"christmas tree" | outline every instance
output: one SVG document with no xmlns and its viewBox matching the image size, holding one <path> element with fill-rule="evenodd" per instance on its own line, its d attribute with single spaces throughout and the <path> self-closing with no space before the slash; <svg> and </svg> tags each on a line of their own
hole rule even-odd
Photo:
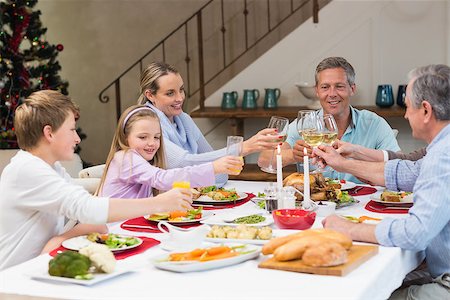
<svg viewBox="0 0 450 300">
<path fill-rule="evenodd" d="M 60 78 L 58 72 L 61 68 L 56 59 L 59 51 L 63 51 L 63 45 L 59 44 L 55 46 L 49 43 L 45 39 L 46 28 L 43 28 L 40 19 L 40 10 L 32 10 L 38 0 L 0 0 L 0 148 L 17 148 L 13 125 L 15 108 L 28 96 L 34 91 L 46 89 L 57 90 L 66 95 L 68 83 Z"/>
</svg>

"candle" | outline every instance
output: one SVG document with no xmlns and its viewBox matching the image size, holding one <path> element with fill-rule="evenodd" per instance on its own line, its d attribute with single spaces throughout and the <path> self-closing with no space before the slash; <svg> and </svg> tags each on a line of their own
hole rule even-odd
<svg viewBox="0 0 450 300">
<path fill-rule="evenodd" d="M 277 162 L 277 185 L 278 191 L 281 191 L 282 187 L 283 187 L 282 184 L 283 179 L 282 174 L 282 162 L 281 149 L 279 144 L 277 147 L 276 164 Z"/>
<path fill-rule="evenodd" d="M 308 156 L 306 148 L 304 148 L 304 155 L 303 159 L 304 167 L 304 201 L 310 201 L 310 187 L 309 168 L 309 156 Z"/>
</svg>

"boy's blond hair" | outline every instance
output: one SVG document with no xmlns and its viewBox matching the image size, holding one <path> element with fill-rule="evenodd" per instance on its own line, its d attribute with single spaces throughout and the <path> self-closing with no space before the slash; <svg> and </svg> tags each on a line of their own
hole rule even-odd
<svg viewBox="0 0 450 300">
<path fill-rule="evenodd" d="M 70 112 L 74 113 L 76 120 L 79 116 L 79 108 L 68 96 L 64 95 L 59 92 L 51 90 L 43 90 L 32 93 L 21 105 L 16 108 L 14 123 L 15 131 L 19 147 L 24 150 L 30 150 L 37 146 L 43 134 L 43 128 L 47 125 L 51 126 L 53 131 L 58 130 L 63 123 L 64 123 Z"/>
</svg>

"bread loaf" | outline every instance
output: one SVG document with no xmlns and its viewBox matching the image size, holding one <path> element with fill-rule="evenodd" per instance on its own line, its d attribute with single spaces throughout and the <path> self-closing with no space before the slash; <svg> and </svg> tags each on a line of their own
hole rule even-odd
<svg viewBox="0 0 450 300">
<path fill-rule="evenodd" d="M 304 264 L 315 267 L 324 267 L 335 266 L 343 264 L 347 262 L 347 251 L 340 244 L 333 242 L 329 242 L 327 243 L 323 243 L 316 246 L 307 248 L 302 256 L 302 260 Z"/>
<path fill-rule="evenodd" d="M 263 246 L 262 251 L 263 254 L 266 255 L 272 254 L 277 248 L 295 239 L 311 235 L 320 234 L 321 234 L 330 230 L 324 229 L 312 229 L 308 230 L 302 231 L 301 232 L 281 237 L 275 238 L 271 240 Z"/>
<path fill-rule="evenodd" d="M 318 235 L 312 235 L 310 236 L 306 236 L 301 238 L 295 239 L 277 248 L 274 252 L 274 258 L 278 261 L 286 261 L 298 259 L 301 259 L 303 255 L 307 248 L 318 246 L 320 244 L 325 243 L 329 240 Z"/>
<path fill-rule="evenodd" d="M 401 201 L 401 197 L 399 193 L 390 191 L 384 191 L 381 195 L 381 197 L 380 197 L 382 201 L 393 202 L 399 202 Z"/>
</svg>

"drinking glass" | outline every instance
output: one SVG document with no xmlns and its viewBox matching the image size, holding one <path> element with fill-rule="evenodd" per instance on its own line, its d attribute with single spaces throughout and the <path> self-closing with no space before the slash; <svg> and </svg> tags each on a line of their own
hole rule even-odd
<svg viewBox="0 0 450 300">
<path fill-rule="evenodd" d="M 172 188 L 179 188 L 190 189 L 190 177 L 188 173 L 183 172 L 183 173 L 179 175 L 177 180 L 172 183 Z"/>
<path fill-rule="evenodd" d="M 323 118 L 321 119 L 323 123 L 322 125 L 323 131 L 323 140 L 322 142 L 323 144 L 331 146 L 337 138 L 338 134 L 338 130 L 336 122 L 332 114 L 324 114 Z"/>
<path fill-rule="evenodd" d="M 318 115 L 316 111 L 310 110 L 301 110 L 298 114 L 297 123 L 297 127 L 299 134 L 308 145 L 312 147 L 316 147 L 322 143 L 324 139 L 323 128 L 324 127 L 323 122 Z M 323 171 L 319 168 L 315 168 L 317 169 L 310 173 L 315 173 Z"/>
<path fill-rule="evenodd" d="M 274 136 L 274 142 L 283 142 L 285 141 L 287 137 L 287 133 L 289 122 L 287 118 L 275 116 L 272 116 L 269 122 L 269 124 L 267 128 L 276 128 L 278 133 L 277 134 L 275 138 Z M 276 164 L 274 167 L 274 163 L 275 149 L 274 149 L 271 156 L 268 167 L 261 167 L 261 170 L 268 173 L 276 174 L 277 173 Z M 277 137 L 281 136 L 282 138 L 280 139 Z"/>
<path fill-rule="evenodd" d="M 241 136 L 228 136 L 227 139 L 227 146 L 226 153 L 227 155 L 236 156 L 240 157 L 242 160 L 243 144 L 243 137 Z M 233 175 L 239 175 L 241 171 L 241 169 L 232 169 Z"/>
</svg>

